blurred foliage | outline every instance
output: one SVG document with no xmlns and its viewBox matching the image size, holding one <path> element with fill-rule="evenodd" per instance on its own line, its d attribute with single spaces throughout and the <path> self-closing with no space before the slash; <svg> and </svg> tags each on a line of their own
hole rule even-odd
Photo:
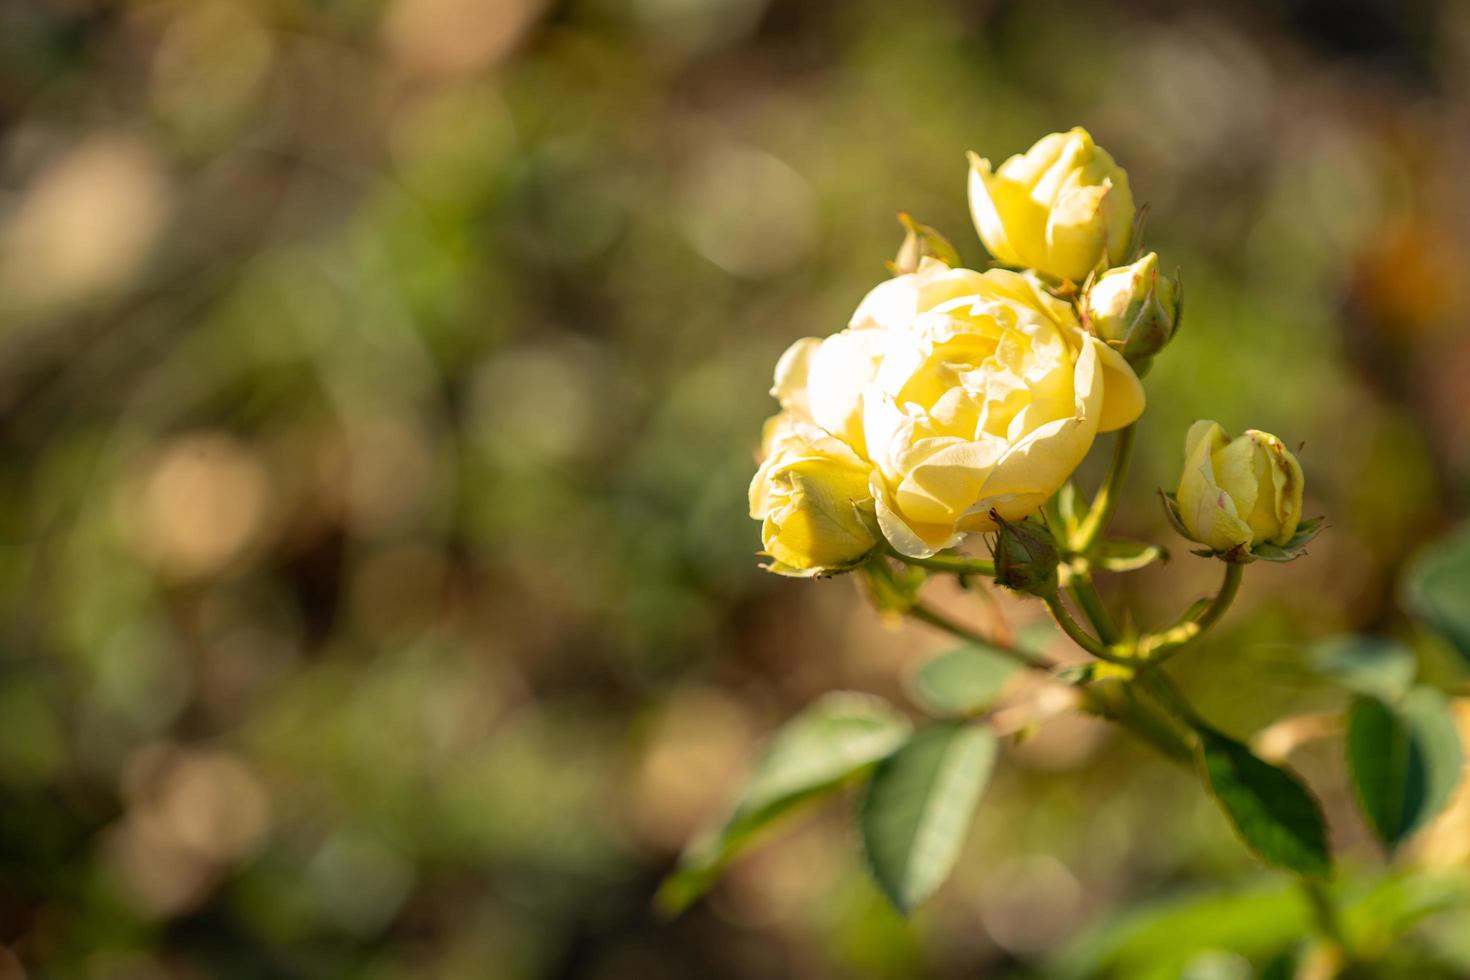
<svg viewBox="0 0 1470 980">
<path fill-rule="evenodd" d="M 1121 520 L 1128 535 L 1171 543 L 1150 491 L 1175 481 L 1185 427 L 1199 416 L 1303 439 L 1310 507 L 1332 526 L 1291 570 L 1252 568 L 1238 612 L 1180 674 L 1204 710 L 1242 738 L 1279 716 L 1347 703 L 1303 666 L 1307 641 L 1334 632 L 1413 633 L 1392 600 L 1400 566 L 1470 503 L 1469 205 L 1460 164 L 1470 150 L 1470 11 L 1454 0 L 1208 3 L 711 0 L 8 0 L 0 17 L 0 751 L 0 977 L 1044 977 L 1082 930 L 1214 879 L 1247 882 L 1259 872 L 1187 779 L 1086 718 L 1049 716 L 1008 745 L 953 881 L 907 926 L 863 880 L 833 814 L 794 826 L 678 921 L 656 919 L 651 894 L 689 834 L 722 811 L 759 738 L 821 692 L 843 686 L 901 697 L 909 671 L 942 637 L 884 630 L 844 579 L 801 588 L 758 573 L 744 496 L 771 363 L 794 337 L 837 329 L 899 243 L 898 209 L 942 230 L 973 265 L 983 260 L 963 207 L 965 150 L 1002 158 L 1047 131 L 1085 123 L 1130 171 L 1159 254 L 1184 269 L 1189 319 L 1148 380 L 1153 404 Z M 1292 759 L 1322 795 L 1337 846 L 1369 872 L 1384 860 L 1354 816 L 1342 761 L 1315 742 Z M 1173 611 L 1210 584 L 1208 564 L 1186 556 L 1130 577 L 1136 607 Z M 1404 858 L 1452 875 L 1470 863 L 1470 795 Z M 1425 920 L 1426 936 L 1470 972 L 1464 914 Z M 1283 909 L 1202 913 L 1221 930 L 1303 912 Z M 1430 643 L 1426 673 L 1463 678 L 1453 652 Z M 1003 601 L 988 628 L 1010 630 Z"/>
</svg>

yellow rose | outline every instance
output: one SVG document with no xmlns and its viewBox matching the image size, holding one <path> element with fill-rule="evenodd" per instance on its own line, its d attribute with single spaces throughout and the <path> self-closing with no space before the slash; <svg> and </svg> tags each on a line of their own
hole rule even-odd
<svg viewBox="0 0 1470 980">
<path fill-rule="evenodd" d="M 969 199 L 975 226 L 988 251 L 1001 263 L 1030 268 L 1048 275 L 1080 282 L 1104 259 L 1110 264 L 1120 263 L 1128 252 L 1135 210 L 1127 175 L 1104 149 L 1095 145 L 1087 131 L 1079 127 L 1068 132 L 1046 135 L 1024 154 L 1010 157 L 993 174 L 989 161 L 970 153 Z"/>
<path fill-rule="evenodd" d="M 1296 537 L 1301 523 L 1304 477 L 1299 463 L 1276 436 L 1252 429 L 1232 441 L 1218 423 L 1208 420 L 1195 422 L 1188 431 L 1185 450 L 1186 462 L 1176 498 L 1175 515 L 1190 538 L 1218 552 L 1243 552 L 1257 545 L 1286 545 Z"/>
<path fill-rule="evenodd" d="M 878 543 L 869 522 L 872 508 L 869 480 L 871 465 L 840 440 L 816 426 L 785 411 L 769 420 L 764 431 L 762 461 L 749 489 L 751 517 L 762 521 L 762 543 L 772 563 L 764 567 L 781 574 L 806 577 L 838 572 L 856 566 Z"/>
<path fill-rule="evenodd" d="M 836 435 L 861 455 L 865 453 L 863 398 L 866 388 L 875 377 L 892 330 L 906 328 L 921 311 L 973 291 L 973 281 L 979 274 L 969 269 L 952 269 L 937 259 L 923 258 L 917 273 L 896 276 L 871 290 L 855 310 L 847 330 L 822 338 L 809 337 L 796 341 L 779 359 L 771 392 L 783 409 Z"/>
<path fill-rule="evenodd" d="M 1144 394 L 1136 375 L 1121 355 L 1081 329 L 1069 305 L 1049 295 L 1034 278 L 1005 270 L 949 270 L 931 262 L 912 277 L 916 312 L 904 326 L 883 331 L 887 338 L 877 370 L 862 399 L 866 452 L 874 464 L 874 498 L 880 527 L 890 543 L 904 554 L 922 558 L 959 542 L 966 532 L 994 530 L 991 510 L 1012 521 L 1032 513 L 1064 484 L 1089 450 L 1097 433 L 1127 426 L 1143 412 Z M 954 296 L 956 280 L 963 281 L 964 290 Z M 898 279 L 878 289 L 894 291 Z M 946 284 L 938 291 L 928 279 Z"/>
<path fill-rule="evenodd" d="M 922 558 L 959 542 L 967 532 L 993 530 L 992 507 L 1009 520 L 1029 515 L 1064 483 L 1086 454 L 1098 432 L 1121 428 L 1136 419 L 1145 405 L 1142 388 L 1125 359 L 1079 326 L 1070 306 L 1047 293 L 1034 278 L 1003 270 L 952 269 L 931 257 L 917 271 L 880 283 L 860 304 L 848 329 L 829 338 L 798 341 L 782 359 L 773 391 L 788 414 L 835 436 L 873 464 L 872 493 L 879 524 L 887 540 L 904 554 Z"/>
</svg>

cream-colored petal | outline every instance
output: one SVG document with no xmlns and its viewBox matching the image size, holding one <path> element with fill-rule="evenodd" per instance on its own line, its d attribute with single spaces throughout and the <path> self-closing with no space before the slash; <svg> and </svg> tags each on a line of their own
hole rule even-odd
<svg viewBox="0 0 1470 980">
<path fill-rule="evenodd" d="M 1103 255 L 1107 236 L 1104 203 L 1111 190 L 1111 183 L 1087 186 L 1069 186 L 1060 194 L 1048 215 L 1045 233 L 1049 271 L 1080 284 L 1096 266 Z"/>
<path fill-rule="evenodd" d="M 1277 467 L 1275 471 L 1278 506 L 1278 515 L 1283 528 L 1275 541 L 1282 544 L 1291 539 L 1297 532 L 1303 514 L 1304 475 L 1300 463 L 1293 454 L 1287 451 L 1284 455 L 1284 465 Z"/>
<path fill-rule="evenodd" d="M 964 268 L 952 268 L 935 258 L 926 255 L 915 272 L 896 276 L 877 285 L 866 294 L 849 320 L 849 328 L 855 331 L 875 327 L 897 330 L 905 329 L 918 314 L 951 299 L 976 292 L 982 273 Z"/>
<path fill-rule="evenodd" d="M 1068 185 L 1069 181 L 1077 170 L 1086 166 L 1092 156 L 1093 140 L 1085 130 L 1078 127 L 1062 135 L 1060 143 L 1050 144 L 1046 137 L 1027 153 L 1028 158 L 1034 155 L 1038 162 L 1048 156 L 1053 157 L 1046 167 L 1031 183 L 1030 197 L 1039 205 L 1046 208 L 1052 207 Z M 1036 153 L 1044 145 L 1048 146 L 1045 155 Z"/>
<path fill-rule="evenodd" d="M 898 327 L 909 321 L 917 312 L 918 287 L 913 273 L 907 273 L 886 280 L 873 287 L 861 300 L 850 319 L 849 328 L 857 330 L 861 329 Z"/>
<path fill-rule="evenodd" d="M 1216 482 L 1212 450 L 1224 438 L 1223 431 L 1216 423 L 1197 422 L 1191 429 L 1186 441 L 1190 448 L 1176 498 L 1181 520 L 1198 542 L 1222 551 L 1251 542 L 1251 528 L 1239 515 L 1231 498 Z"/>
<path fill-rule="evenodd" d="M 1022 264 L 1019 255 L 1007 236 L 1004 216 L 1000 209 L 1001 203 L 996 200 L 992 193 L 992 186 L 1004 179 L 994 176 L 989 161 L 971 152 L 968 156 L 970 167 L 968 182 L 968 195 L 973 224 L 982 242 L 994 258 L 1003 263 L 1014 265 Z"/>
<path fill-rule="evenodd" d="M 1006 520 L 1019 520 L 1037 513 L 1050 497 L 1051 493 L 1034 493 L 1032 494 L 1017 494 L 996 498 L 987 498 L 975 507 L 971 514 L 960 521 L 958 526 L 967 532 L 984 531 L 994 531 L 997 526 L 991 515 L 992 510 Z"/>
<path fill-rule="evenodd" d="M 1257 443 L 1261 457 L 1267 468 L 1266 486 L 1262 488 L 1269 493 L 1269 512 L 1273 525 L 1272 532 L 1264 537 L 1274 543 L 1285 543 L 1295 534 L 1301 520 L 1304 477 L 1299 462 L 1277 436 L 1257 430 L 1248 430 L 1246 435 Z"/>
<path fill-rule="evenodd" d="M 768 478 L 770 466 L 770 460 L 761 463 L 748 488 L 748 494 L 749 516 L 753 519 L 760 520 L 764 519 L 771 508 L 770 487 Z"/>
<path fill-rule="evenodd" d="M 1192 460 L 1195 456 L 1201 441 L 1207 441 L 1207 448 L 1203 451 L 1210 455 L 1227 445 L 1229 440 L 1222 426 L 1212 420 L 1199 420 L 1192 424 L 1187 432 L 1185 442 L 1185 455 L 1187 461 Z"/>
<path fill-rule="evenodd" d="M 864 394 L 863 409 L 864 437 L 867 456 L 887 479 L 896 481 L 901 478 L 898 466 L 898 458 L 913 442 L 914 423 L 910 417 L 900 410 L 894 400 L 874 384 Z"/>
<path fill-rule="evenodd" d="M 945 446 L 910 468 L 894 494 L 895 504 L 907 518 L 917 522 L 935 524 L 952 524 L 962 516 L 975 502 L 992 469 L 1005 450 L 1005 441 L 997 438 L 988 438 L 975 442 L 961 442 Z"/>
<path fill-rule="evenodd" d="M 1146 395 L 1142 384 L 1131 366 L 1120 353 L 1089 334 L 1084 341 L 1096 350 L 1101 363 L 1104 394 L 1098 424 L 1098 432 L 1108 432 L 1117 430 L 1135 422 L 1146 408 Z"/>
<path fill-rule="evenodd" d="M 1043 234 L 1046 210 L 1030 198 L 1027 187 L 1004 176 L 991 174 L 988 162 L 972 155 L 969 194 L 972 217 L 980 238 L 993 257 L 1001 263 L 1018 266 L 1034 266 L 1044 254 Z"/>
<path fill-rule="evenodd" d="M 1009 449 L 997 463 L 981 492 L 980 502 L 1001 501 L 1018 495 L 1049 494 L 1061 486 L 1081 462 L 1094 441 L 1104 394 L 1097 345 L 1088 344 L 1083 349 L 1073 369 L 1075 415 L 1045 423 Z"/>
<path fill-rule="evenodd" d="M 1004 161 L 998 171 L 1001 176 L 1029 187 L 1038 183 L 1066 150 L 1070 133 L 1052 133 L 1044 136 L 1023 154 L 1014 155 Z"/>
<path fill-rule="evenodd" d="M 1065 334 L 1068 329 L 1081 329 L 1071 305 L 1051 294 L 1033 274 L 997 268 L 986 271 L 983 275 L 985 293 L 1000 296 L 1045 314 L 1057 328 Z"/>
<path fill-rule="evenodd" d="M 1238 437 L 1213 454 L 1215 482 L 1231 498 L 1237 512 L 1252 528 L 1255 538 L 1259 540 L 1272 536 L 1277 530 L 1269 461 L 1249 434 Z"/>
<path fill-rule="evenodd" d="M 915 558 L 927 558 L 947 548 L 957 546 L 964 538 L 964 533 L 947 526 L 923 525 L 906 521 L 891 505 L 887 489 L 879 475 L 875 471 L 870 482 L 879 527 L 888 543 L 901 554 Z"/>
<path fill-rule="evenodd" d="M 1127 173 L 1115 163 L 1114 159 L 1103 147 L 1096 147 L 1094 156 L 1095 162 L 1111 184 L 1112 189 L 1103 202 L 1103 218 L 1108 231 L 1106 249 L 1109 265 L 1119 265 L 1125 261 L 1132 247 L 1132 238 L 1136 209 Z"/>
<path fill-rule="evenodd" d="M 862 454 L 865 445 L 862 416 L 862 393 L 876 373 L 885 333 L 879 330 L 850 330 L 825 338 L 807 358 L 806 394 L 807 411 L 814 422 L 847 442 Z"/>
<path fill-rule="evenodd" d="M 774 374 L 774 382 L 770 394 L 775 397 L 784 409 L 807 419 L 811 418 L 807 389 L 807 384 L 811 358 L 823 342 L 820 338 L 808 337 L 794 342 L 782 355 L 777 363 Z"/>
</svg>

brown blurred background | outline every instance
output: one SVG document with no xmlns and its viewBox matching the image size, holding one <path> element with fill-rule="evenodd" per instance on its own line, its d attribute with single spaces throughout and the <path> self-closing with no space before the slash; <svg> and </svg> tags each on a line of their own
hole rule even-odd
<svg viewBox="0 0 1470 980">
<path fill-rule="evenodd" d="M 1338 705 L 1299 666 L 1303 643 L 1341 630 L 1402 630 L 1393 584 L 1408 555 L 1466 513 L 1470 497 L 1470 193 L 1470 7 L 1455 0 L 1122 3 L 776 0 L 3 0 L 0 19 L 0 978 L 641 978 L 1093 976 L 1086 939 L 1144 907 L 1214 884 L 1271 888 L 1188 778 L 1098 724 L 1061 715 L 1006 751 L 954 881 L 908 924 L 866 882 L 840 805 L 781 833 L 684 918 L 659 922 L 649 897 L 685 839 L 724 807 L 763 735 L 821 691 L 848 686 L 903 699 L 906 671 L 947 644 L 921 627 L 885 628 L 847 580 L 797 584 L 758 572 L 744 495 L 774 359 L 795 337 L 837 330 L 896 248 L 900 208 L 946 231 L 973 265 L 984 261 L 964 204 L 966 149 L 1000 160 L 1047 132 L 1082 123 L 1127 167 L 1164 265 L 1184 270 L 1186 325 L 1148 379 L 1150 404 L 1120 528 L 1173 545 L 1151 491 L 1176 481 L 1184 429 L 1200 416 L 1302 442 L 1310 509 L 1332 522 L 1308 560 L 1251 571 L 1238 611 L 1181 673 L 1206 713 L 1244 735 L 1289 710 Z M 1177 547 L 1173 563 L 1122 582 L 1142 619 L 1165 617 L 1212 584 L 1214 570 Z M 1320 791 L 1350 866 L 1382 866 L 1349 810 L 1340 766 L 1326 747 L 1293 758 Z M 1428 840 L 1415 860 L 1442 867 L 1467 861 L 1464 827 Z M 1240 958 L 1204 951 L 1194 977 L 1250 977 Z M 1470 932 L 1463 916 L 1441 927 L 1447 949 Z M 995 613 L 953 605 L 983 626 Z"/>
</svg>

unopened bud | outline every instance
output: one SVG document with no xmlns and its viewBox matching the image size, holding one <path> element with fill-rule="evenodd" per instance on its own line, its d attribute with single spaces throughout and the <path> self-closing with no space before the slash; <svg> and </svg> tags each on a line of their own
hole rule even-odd
<svg viewBox="0 0 1470 980">
<path fill-rule="evenodd" d="M 1109 270 L 1097 279 L 1088 292 L 1085 302 L 1088 321 L 1098 337 L 1121 353 L 1135 368 L 1144 365 L 1170 341 L 1178 325 L 1182 295 L 1179 282 L 1158 276 L 1158 256 L 1151 251 L 1133 264 Z"/>
<path fill-rule="evenodd" d="M 946 238 L 932 227 L 916 222 L 909 214 L 900 212 L 898 219 L 907 232 L 893 261 L 887 264 L 894 275 L 901 275 L 916 272 L 924 258 L 933 257 L 951 268 L 959 268 L 962 263 L 956 250 Z"/>
<path fill-rule="evenodd" d="M 1048 596 L 1056 593 L 1058 586 L 1058 570 L 1059 552 L 1052 535 L 1041 523 L 1032 520 L 1008 521 L 993 510 L 990 515 L 997 525 L 997 536 L 993 554 L 996 570 L 996 582 L 1013 590 L 1040 596 Z"/>
</svg>

